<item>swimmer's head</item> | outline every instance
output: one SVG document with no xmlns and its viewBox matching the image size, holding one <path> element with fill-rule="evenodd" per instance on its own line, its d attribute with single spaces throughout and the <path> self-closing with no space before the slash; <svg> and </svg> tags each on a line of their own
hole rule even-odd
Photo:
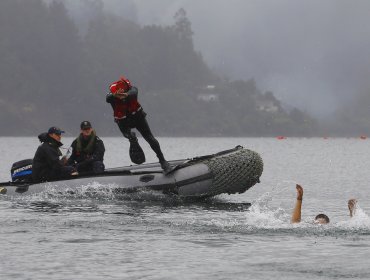
<svg viewBox="0 0 370 280">
<path fill-rule="evenodd" d="M 329 217 L 327 215 L 323 214 L 318 214 L 315 218 L 314 223 L 317 224 L 328 224 L 330 221 Z"/>
</svg>

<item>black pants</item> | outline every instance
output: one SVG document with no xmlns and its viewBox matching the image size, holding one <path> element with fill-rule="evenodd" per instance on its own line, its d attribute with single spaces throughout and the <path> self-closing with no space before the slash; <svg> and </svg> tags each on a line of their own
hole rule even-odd
<svg viewBox="0 0 370 280">
<path fill-rule="evenodd" d="M 94 161 L 90 162 L 84 162 L 76 165 L 77 169 L 78 172 L 81 173 L 91 173 L 91 172 L 96 174 L 103 173 L 105 168 L 105 166 L 103 162 L 101 161 Z"/>
<path fill-rule="evenodd" d="M 145 117 L 145 113 L 140 112 L 136 115 L 122 120 L 117 121 L 118 126 L 124 137 L 128 138 L 130 142 L 133 141 L 137 141 L 135 134 L 131 132 L 131 128 L 136 128 L 140 132 L 144 139 L 148 142 L 152 149 L 156 154 L 160 162 L 161 161 L 165 160 L 158 141 L 154 137 L 151 131 L 147 121 Z"/>
<path fill-rule="evenodd" d="M 46 178 L 47 181 L 52 180 L 57 180 L 66 179 L 71 177 L 71 173 L 74 172 L 74 168 L 71 166 L 64 166 L 57 170 L 53 170 Z M 40 180 L 43 181 L 43 180 L 44 179 Z"/>
</svg>

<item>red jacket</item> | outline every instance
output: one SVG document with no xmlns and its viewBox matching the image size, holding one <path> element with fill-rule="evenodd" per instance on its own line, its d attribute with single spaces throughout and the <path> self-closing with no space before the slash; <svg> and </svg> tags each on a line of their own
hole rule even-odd
<svg viewBox="0 0 370 280">
<path fill-rule="evenodd" d="M 115 97 L 113 94 L 109 93 L 106 98 L 106 101 L 111 104 L 114 111 L 114 116 L 115 120 L 121 120 L 131 115 L 133 115 L 142 110 L 142 108 L 140 104 L 137 99 L 138 91 L 137 87 L 132 87 L 128 92 L 127 91 L 128 95 L 125 99 L 120 99 Z"/>
</svg>

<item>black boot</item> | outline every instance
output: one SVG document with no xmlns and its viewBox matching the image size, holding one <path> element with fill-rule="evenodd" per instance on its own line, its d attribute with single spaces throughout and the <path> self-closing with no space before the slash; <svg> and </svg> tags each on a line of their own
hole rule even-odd
<svg viewBox="0 0 370 280">
<path fill-rule="evenodd" d="M 129 152 L 130 157 L 132 162 L 136 164 L 141 164 L 145 162 L 145 155 L 143 151 L 138 142 L 138 140 L 135 134 L 136 133 L 131 133 L 131 135 L 129 138 L 130 145 Z"/>
<path fill-rule="evenodd" d="M 163 159 L 164 160 L 160 160 L 160 164 L 162 169 L 163 169 L 164 173 L 167 174 L 172 171 L 172 166 L 167 162 L 169 161 L 167 161 Z"/>
<path fill-rule="evenodd" d="M 138 143 L 138 138 L 137 138 L 135 133 L 133 132 L 131 132 L 128 137 L 130 143 Z"/>
</svg>

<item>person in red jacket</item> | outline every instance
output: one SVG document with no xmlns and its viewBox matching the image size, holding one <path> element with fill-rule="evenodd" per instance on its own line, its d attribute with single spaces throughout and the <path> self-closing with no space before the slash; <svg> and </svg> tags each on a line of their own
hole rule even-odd
<svg viewBox="0 0 370 280">
<path fill-rule="evenodd" d="M 164 172 L 167 173 L 171 170 L 171 166 L 165 159 L 161 150 L 159 143 L 153 135 L 146 119 L 146 114 L 138 101 L 138 89 L 130 84 L 132 83 L 125 77 L 121 77 L 121 79 L 115 82 L 110 85 L 110 91 L 106 97 L 106 101 L 111 104 L 114 112 L 114 119 L 123 135 L 126 138 L 130 141 L 130 154 L 132 162 L 140 164 L 145 161 L 145 157 L 138 143 L 138 140 L 135 133 L 130 130 L 135 128 L 140 132 L 143 137 L 149 144 L 157 156 Z M 132 155 L 136 155 L 136 158 Z"/>
</svg>

